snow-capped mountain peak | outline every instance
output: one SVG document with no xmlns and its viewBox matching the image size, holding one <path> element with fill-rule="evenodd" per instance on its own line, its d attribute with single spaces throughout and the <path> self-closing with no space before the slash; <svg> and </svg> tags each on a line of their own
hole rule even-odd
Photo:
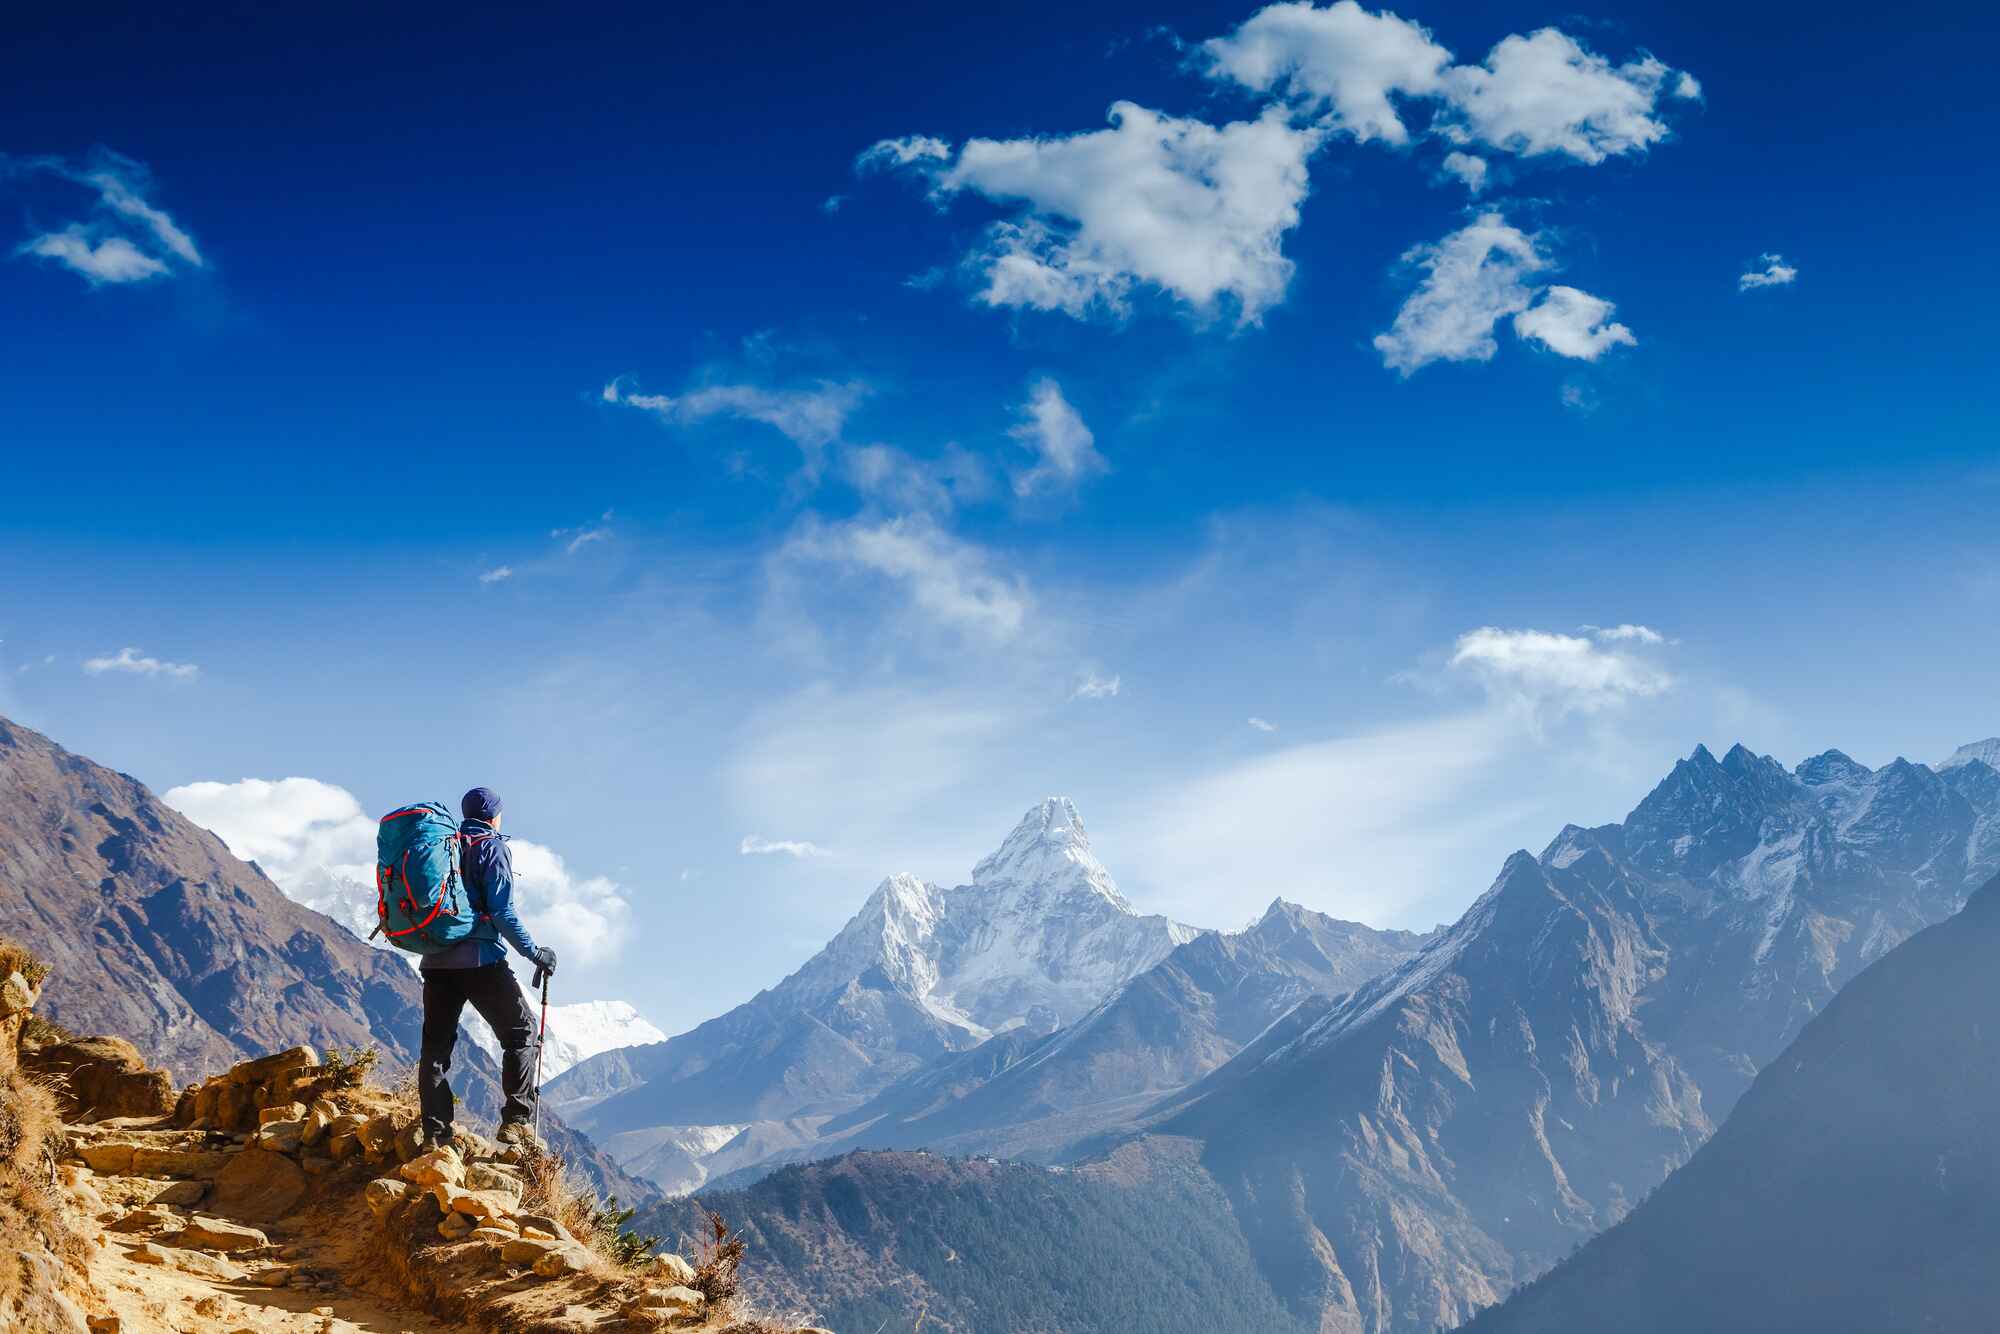
<svg viewBox="0 0 2000 1334">
<path fill-rule="evenodd" d="M 589 1057 L 619 1048 L 664 1041 L 667 1035 L 646 1019 L 627 1001 L 593 1001 L 549 1006 L 541 1069 L 543 1080 L 548 1081 Z M 497 1060 L 500 1054 L 499 1044 L 484 1021 L 468 1009 L 463 1021 L 466 1034 Z"/>
<path fill-rule="evenodd" d="M 1937 766 L 1940 771 L 1963 766 L 1978 760 L 2000 771 L 2000 736 L 1963 744 L 1948 758 Z"/>
<path fill-rule="evenodd" d="M 973 885 L 984 889 L 1024 884 L 1066 887 L 1080 885 L 1108 899 L 1125 911 L 1131 911 L 1102 862 L 1095 855 L 1080 814 L 1069 797 L 1048 797 L 1029 810 L 997 851 L 980 861 L 973 870 Z"/>
</svg>

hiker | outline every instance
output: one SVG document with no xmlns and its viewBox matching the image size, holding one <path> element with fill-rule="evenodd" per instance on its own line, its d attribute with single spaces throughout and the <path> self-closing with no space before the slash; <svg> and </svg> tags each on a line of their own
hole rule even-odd
<svg viewBox="0 0 2000 1334">
<path fill-rule="evenodd" d="M 497 1138 L 504 1144 L 532 1146 L 538 1035 L 530 1006 L 507 960 L 502 939 L 537 967 L 538 976 L 555 971 L 555 951 L 536 945 L 512 905 L 513 870 L 505 836 L 498 833 L 503 811 L 501 797 L 486 787 L 474 787 L 461 798 L 460 867 L 469 907 L 477 922 L 467 936 L 421 959 L 424 1010 L 419 1071 L 419 1089 L 424 1137 L 432 1144 L 450 1143 L 455 1100 L 447 1081 L 463 1008 L 469 1003 L 491 1028 L 502 1048 L 501 1079 L 504 1102 Z"/>
</svg>

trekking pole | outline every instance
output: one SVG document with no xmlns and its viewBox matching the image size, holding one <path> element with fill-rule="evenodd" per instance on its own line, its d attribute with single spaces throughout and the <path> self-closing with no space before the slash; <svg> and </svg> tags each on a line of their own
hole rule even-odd
<svg viewBox="0 0 2000 1334">
<path fill-rule="evenodd" d="M 541 1107 L 540 1101 L 542 1074 L 543 1045 L 545 1041 L 548 1004 L 549 971 L 543 969 L 540 973 L 541 991 L 541 1015 L 538 1033 L 535 1084 L 536 1091 L 533 1132 L 536 1142 L 541 1143 L 539 1127 Z"/>
</svg>

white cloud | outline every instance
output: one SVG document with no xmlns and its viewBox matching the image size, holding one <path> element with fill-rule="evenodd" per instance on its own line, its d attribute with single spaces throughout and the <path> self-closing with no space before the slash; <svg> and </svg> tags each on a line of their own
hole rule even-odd
<svg viewBox="0 0 2000 1334">
<path fill-rule="evenodd" d="M 1486 161 L 1480 157 L 1454 150 L 1446 155 L 1442 163 L 1442 170 L 1465 185 L 1471 195 L 1477 196 L 1484 188 L 1489 169 Z"/>
<path fill-rule="evenodd" d="M 1511 315 L 1516 336 L 1540 343 L 1564 357 L 1594 362 L 1613 345 L 1637 345 L 1628 327 L 1610 321 L 1615 305 L 1576 288 L 1560 285 L 1538 287 L 1532 276 L 1554 266 L 1541 250 L 1538 237 L 1521 232 L 1497 212 L 1487 212 L 1437 243 L 1415 246 L 1403 256 L 1403 263 L 1423 271 L 1424 278 L 1399 310 L 1391 329 L 1373 340 L 1386 365 L 1406 376 L 1434 361 L 1488 361 L 1497 350 L 1495 325 Z M 1582 406 L 1580 393 L 1574 404 L 1566 390 L 1565 405 Z"/>
<path fill-rule="evenodd" d="M 1033 600 L 1023 580 L 995 572 L 985 551 L 948 533 L 927 515 L 909 515 L 883 520 L 858 519 L 831 524 L 812 515 L 802 522 L 778 554 L 779 564 L 824 563 L 883 578 L 900 587 L 912 608 L 928 622 L 966 637 L 994 642 L 1010 640 L 1022 629 Z"/>
<path fill-rule="evenodd" d="M 1747 271 L 1740 275 L 1738 281 L 1739 292 L 1760 288 L 1787 285 L 1794 282 L 1799 274 L 1797 268 L 1787 264 L 1779 254 L 1767 253 L 1760 256 L 1757 262 L 1763 268 Z"/>
<path fill-rule="evenodd" d="M 33 237 L 18 248 L 16 253 L 52 260 L 83 276 L 92 286 L 132 283 L 170 275 L 177 263 L 200 268 L 206 263 L 191 237 L 165 212 L 146 200 L 150 181 L 142 164 L 102 151 L 85 167 L 53 157 L 11 164 L 12 171 L 44 173 L 96 191 L 99 216 L 89 221 L 77 221 Z M 10 164 L 0 158 L 0 171 L 10 170 Z"/>
<path fill-rule="evenodd" d="M 1615 155 L 1641 151 L 1667 137 L 1668 127 L 1657 115 L 1657 103 L 1672 70 L 1650 55 L 1615 67 L 1562 32 L 1549 27 L 1527 36 L 1511 35 L 1496 44 L 1481 66 L 1456 66 L 1442 77 L 1449 127 L 1493 147 L 1524 156 L 1558 153 L 1591 165 Z"/>
<path fill-rule="evenodd" d="M 1533 239 L 1507 223 L 1500 213 L 1487 213 L 1435 244 L 1418 245 L 1404 255 L 1404 262 L 1423 269 L 1425 277 L 1400 309 L 1390 331 L 1373 339 L 1386 364 L 1406 376 L 1436 360 L 1489 360 L 1498 348 L 1492 331 L 1499 320 L 1526 310 L 1533 296 L 1527 276 L 1548 267 Z"/>
<path fill-rule="evenodd" d="M 1267 733 L 1274 733 L 1279 730 L 1276 725 L 1258 716 L 1250 716 L 1247 721 L 1250 727 L 1260 732 Z"/>
<path fill-rule="evenodd" d="M 1033 450 L 1038 460 L 1031 468 L 1016 472 L 1012 481 L 1016 495 L 1025 498 L 1041 492 L 1072 490 L 1088 477 L 1109 471 L 1109 465 L 1094 446 L 1094 436 L 1073 406 L 1066 400 L 1056 380 L 1044 378 L 1035 383 L 1021 409 L 1023 421 L 1010 432 L 1014 438 Z"/>
<path fill-rule="evenodd" d="M 874 170 L 948 160 L 953 152 L 948 142 L 932 136 L 914 135 L 881 140 L 859 154 L 855 164 L 858 171 Z"/>
<path fill-rule="evenodd" d="M 1302 1 L 1265 6 L 1230 34 L 1201 44 L 1211 77 L 1226 78 L 1257 92 L 1281 91 L 1299 104 L 1326 110 L 1328 122 L 1362 141 L 1378 138 L 1392 144 L 1404 144 L 1410 136 L 1390 97 L 1434 95 L 1451 56 L 1423 27 L 1387 13 L 1372 14 L 1350 0 L 1319 8 Z"/>
<path fill-rule="evenodd" d="M 959 504 L 977 503 L 991 494 L 994 482 L 984 461 L 956 444 L 948 445 L 936 458 L 920 458 L 891 445 L 873 444 L 843 448 L 838 457 L 838 473 L 861 495 L 902 511 L 946 512 Z"/>
<path fill-rule="evenodd" d="M 565 544 L 564 549 L 565 555 L 574 555 L 588 545 L 609 541 L 612 536 L 611 522 L 614 511 L 606 510 L 594 524 L 550 530 L 550 537 Z M 488 581 L 482 575 L 482 582 Z"/>
<path fill-rule="evenodd" d="M 1540 715 L 1560 716 L 1573 712 L 1594 713 L 1632 699 L 1661 695 L 1673 686 L 1673 679 L 1666 671 L 1629 648 L 1606 645 L 1655 645 L 1662 639 L 1642 626 L 1623 626 L 1590 638 L 1552 632 L 1481 627 L 1459 637 L 1449 662 L 1451 668 L 1474 676 L 1496 701 Z"/>
<path fill-rule="evenodd" d="M 503 565 L 484 571 L 477 577 L 481 584 L 492 584 L 506 580 L 514 576 L 514 571 L 510 566 Z"/>
<path fill-rule="evenodd" d="M 173 788 L 162 795 L 167 805 L 220 836 L 235 856 L 256 861 L 288 897 L 330 916 L 364 939 L 376 927 L 375 854 L 376 823 L 346 789 L 309 778 L 247 779 L 232 783 L 204 781 Z M 532 938 L 555 949 L 563 962 L 591 964 L 609 959 L 621 946 L 630 909 L 624 888 L 608 878 L 579 876 L 556 851 L 519 837 L 508 839 L 515 872 L 515 905 Z"/>
<path fill-rule="evenodd" d="M 1514 316 L 1514 332 L 1525 340 L 1538 341 L 1561 356 L 1593 362 L 1614 345 L 1636 346 L 1637 340 L 1626 325 L 1609 321 L 1616 307 L 1612 303 L 1572 287 L 1556 284 L 1546 289 L 1534 306 Z"/>
<path fill-rule="evenodd" d="M 666 423 L 687 426 L 720 416 L 748 420 L 771 426 L 801 448 L 810 469 L 816 473 L 826 447 L 840 439 L 847 418 L 870 390 L 864 383 L 822 381 L 807 389 L 774 389 L 752 384 L 728 384 L 703 387 L 678 396 L 631 393 L 615 379 L 603 388 L 602 401 L 650 412 Z"/>
<path fill-rule="evenodd" d="M 126 646 L 113 655 L 98 656 L 85 660 L 82 666 L 86 674 L 97 675 L 114 672 L 148 676 L 157 675 L 177 679 L 193 679 L 199 672 L 199 667 L 191 663 L 175 663 L 142 654 L 137 648 Z"/>
<path fill-rule="evenodd" d="M 1610 627 L 1584 627 L 1593 637 L 1601 641 L 1614 642 L 1628 641 L 1651 645 L 1660 645 L 1669 642 L 1661 632 L 1642 624 L 1623 623 Z"/>
<path fill-rule="evenodd" d="M 1075 687 L 1070 696 L 1070 700 L 1085 699 L 1095 700 L 1118 697 L 1121 690 L 1121 677 L 1116 675 L 1106 678 L 1093 672 L 1087 674 L 1084 680 Z"/>
<path fill-rule="evenodd" d="M 847 197 L 838 193 L 825 198 L 820 207 L 822 212 L 829 214 L 837 213 L 843 206 Z"/>
<path fill-rule="evenodd" d="M 979 299 L 990 305 L 1059 311 L 1081 319 L 1095 312 L 1123 314 L 1135 284 L 1151 284 L 1206 314 L 1225 296 L 1235 301 L 1239 324 L 1251 324 L 1283 297 L 1294 266 L 1281 253 L 1282 238 L 1296 225 L 1309 182 L 1305 161 L 1322 140 L 1323 130 L 1292 126 L 1281 109 L 1273 107 L 1257 120 L 1215 126 L 1118 101 L 1109 109 L 1110 128 L 1056 137 L 968 141 L 953 162 L 931 153 L 908 160 L 925 171 L 939 200 L 966 190 L 1025 209 L 1021 217 L 996 224 L 968 262 L 985 275 Z"/>
<path fill-rule="evenodd" d="M 87 174 L 83 179 L 98 188 L 103 205 L 115 213 L 142 223 L 165 248 L 182 260 L 199 268 L 204 262 L 191 237 L 164 212 L 147 202 L 143 196 L 145 176 L 135 163 L 120 160 L 116 166 L 105 166 Z"/>
<path fill-rule="evenodd" d="M 1700 83 L 1647 54 L 1617 67 L 1556 28 L 1505 37 L 1479 65 L 1458 65 L 1424 28 L 1389 12 L 1371 13 L 1349 0 L 1321 7 L 1295 2 L 1267 5 L 1225 37 L 1209 40 L 1200 49 L 1209 76 L 1259 91 L 1281 93 L 1302 114 L 1322 113 L 1324 126 L 1400 146 L 1411 137 L 1397 102 L 1431 108 L 1430 130 L 1461 144 L 1476 142 L 1523 156 L 1559 154 L 1587 164 L 1645 149 L 1669 134 L 1657 107 L 1671 80 L 1674 98 L 1699 98 Z"/>
<path fill-rule="evenodd" d="M 58 232 L 41 235 L 23 245 L 21 253 L 54 260 L 85 277 L 93 286 L 141 281 L 166 274 L 169 270 L 166 264 L 142 252 L 123 236 L 111 236 L 92 244 L 86 228 L 79 224 Z"/>
<path fill-rule="evenodd" d="M 824 858 L 831 855 L 827 850 L 809 841 L 799 840 L 771 840 L 755 835 L 745 835 L 739 844 L 739 855 L 747 856 L 760 855 L 786 855 L 795 859 Z"/>
</svg>

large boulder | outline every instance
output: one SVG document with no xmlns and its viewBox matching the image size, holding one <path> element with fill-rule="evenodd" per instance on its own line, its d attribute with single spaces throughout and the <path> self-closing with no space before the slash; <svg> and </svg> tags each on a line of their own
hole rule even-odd
<svg viewBox="0 0 2000 1334">
<path fill-rule="evenodd" d="M 306 1177 L 296 1162 L 282 1154 L 252 1147 L 233 1155 L 215 1179 L 210 1206 L 219 1213 L 260 1222 L 280 1219 L 297 1208 L 306 1191 Z"/>
<path fill-rule="evenodd" d="M 149 1068 L 132 1043 L 118 1037 L 90 1037 L 22 1050 L 21 1068 L 54 1090 L 67 1121 L 93 1121 L 121 1117 L 158 1117 L 173 1112 L 177 1095 L 166 1071 Z"/>
</svg>

